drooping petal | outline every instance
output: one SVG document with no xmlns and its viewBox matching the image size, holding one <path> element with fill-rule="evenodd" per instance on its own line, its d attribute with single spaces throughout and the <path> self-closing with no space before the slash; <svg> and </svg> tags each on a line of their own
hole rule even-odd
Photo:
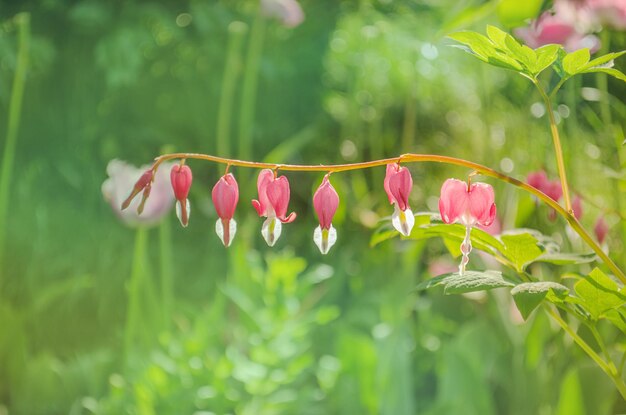
<svg viewBox="0 0 626 415">
<path fill-rule="evenodd" d="M 470 188 L 469 197 L 469 213 L 472 219 L 484 226 L 489 226 L 495 218 L 496 211 L 494 190 L 491 185 L 484 183 L 473 183 Z"/>
<path fill-rule="evenodd" d="M 220 179 L 213 188 L 212 193 L 212 199 L 219 218 L 226 219 L 231 219 L 234 215 L 235 210 L 239 199 L 239 191 L 237 182 L 232 174 L 230 173 L 221 177 Z"/>
<path fill-rule="evenodd" d="M 180 222 L 183 227 L 187 227 L 190 214 L 190 203 L 188 199 L 181 200 L 183 201 L 177 200 L 176 203 L 176 215 Z"/>
<path fill-rule="evenodd" d="M 334 215 L 339 205 L 339 197 L 336 191 L 329 181 L 327 174 L 313 196 L 313 205 L 322 229 L 329 229 Z"/>
<path fill-rule="evenodd" d="M 258 200 L 253 200 L 252 203 L 259 216 L 267 216 L 270 214 L 267 209 L 272 209 L 267 196 L 267 188 L 268 184 L 274 181 L 274 172 L 269 169 L 263 169 L 259 174 L 257 181 L 257 187 L 259 198 Z"/>
<path fill-rule="evenodd" d="M 398 166 L 399 167 L 397 163 L 386 164 L 386 175 L 384 181 L 384 188 L 388 198 L 390 204 L 392 204 L 396 202 L 395 198 L 391 191 L 389 186 L 389 182 L 392 176 L 395 175 L 398 170 Z"/>
<path fill-rule="evenodd" d="M 454 223 L 459 217 L 465 213 L 468 207 L 469 199 L 469 194 L 467 191 L 467 185 L 465 182 L 455 179 L 447 179 L 442 186 L 441 190 L 441 194 L 439 202 L 439 208 L 442 219 L 446 224 Z"/>
<path fill-rule="evenodd" d="M 149 186 L 153 179 L 153 169 L 148 169 L 141 175 L 134 185 L 132 190 L 129 196 L 125 199 L 121 205 L 121 211 L 127 208 L 135 197 L 148 186 Z M 116 160 L 114 160 L 109 163 L 107 170 L 109 176 L 113 176 L 116 172 L 116 168 L 121 169 L 125 168 L 124 164 Z M 108 167 L 110 166 L 115 166 L 117 167 Z M 122 166 L 118 168 L 117 166 Z"/>
<path fill-rule="evenodd" d="M 225 247 L 229 247 L 231 244 L 235 236 L 237 228 L 237 222 L 233 219 L 218 219 L 216 222 L 216 232 Z"/>
<path fill-rule="evenodd" d="M 275 217 L 271 216 L 266 219 L 263 223 L 261 232 L 263 237 L 268 245 L 268 246 L 273 247 L 276 242 L 281 234 L 282 228 L 282 224 L 280 220 Z"/>
<path fill-rule="evenodd" d="M 401 210 L 405 210 L 410 206 L 408 201 L 413 184 L 413 181 L 409 170 L 405 167 L 400 167 L 396 173 L 390 176 L 388 186 L 393 198 Z"/>
<path fill-rule="evenodd" d="M 290 196 L 289 182 L 286 176 L 280 176 L 269 182 L 266 187 L 266 192 L 269 203 L 276 216 L 283 222 L 292 222 L 295 218 L 295 214 L 291 213 L 287 219 L 286 217 Z"/>
<path fill-rule="evenodd" d="M 392 224 L 396 230 L 406 237 L 410 235 L 415 222 L 415 218 L 413 213 L 410 208 L 402 210 L 396 205 L 392 217 Z"/>
<path fill-rule="evenodd" d="M 602 244 L 604 241 L 609 231 L 609 228 L 604 219 L 601 215 L 597 220 L 597 221 L 594 227 L 594 232 L 599 243 Z"/>
<path fill-rule="evenodd" d="M 322 254 L 327 254 L 330 249 L 335 243 L 337 239 L 337 234 L 335 229 L 331 224 L 328 229 L 317 226 L 314 231 L 314 235 L 313 238 L 316 245 L 319 249 Z"/>
</svg>

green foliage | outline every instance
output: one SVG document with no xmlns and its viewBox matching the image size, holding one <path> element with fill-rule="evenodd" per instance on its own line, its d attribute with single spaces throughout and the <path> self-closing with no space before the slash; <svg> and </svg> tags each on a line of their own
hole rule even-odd
<svg viewBox="0 0 626 415">
<path fill-rule="evenodd" d="M 532 282 L 517 284 L 511 291 L 511 295 L 512 295 L 516 305 L 525 320 L 529 317 L 533 310 L 538 307 L 545 298 L 550 294 L 560 299 L 569 293 L 569 289 L 561 284 L 548 281 L 544 282 Z"/>
<path fill-rule="evenodd" d="M 575 284 L 574 289 L 577 295 L 581 298 L 586 309 L 594 320 L 603 317 L 607 311 L 620 307 L 626 302 L 626 296 L 622 291 L 624 290 L 618 290 L 617 284 L 599 269 L 595 268 L 589 275 Z"/>
<path fill-rule="evenodd" d="M 609 53 L 590 61 L 589 49 L 585 48 L 569 53 L 565 53 L 562 46 L 553 44 L 543 46 L 534 50 L 525 45 L 521 44 L 509 34 L 494 26 L 487 25 L 487 37 L 474 31 L 464 31 L 452 33 L 448 37 L 464 45 L 464 50 L 486 63 L 499 67 L 515 71 L 522 75 L 532 79 L 537 79 L 538 75 L 554 63 L 556 72 L 563 78 L 567 79 L 577 74 L 599 72 L 606 73 L 621 80 L 626 81 L 626 76 L 619 70 L 612 68 L 613 60 L 626 52 Z"/>
<path fill-rule="evenodd" d="M 458 273 L 446 274 L 438 276 L 420 283 L 415 289 L 419 291 L 431 288 L 437 286 L 443 287 L 445 294 L 459 294 L 463 293 L 487 290 L 503 287 L 511 287 L 515 284 L 504 279 L 500 271 L 486 271 L 482 272 L 472 271 L 465 271 L 462 275 Z"/>
</svg>

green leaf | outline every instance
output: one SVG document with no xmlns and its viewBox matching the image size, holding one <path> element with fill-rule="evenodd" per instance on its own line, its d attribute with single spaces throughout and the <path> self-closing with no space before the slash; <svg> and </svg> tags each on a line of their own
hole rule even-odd
<svg viewBox="0 0 626 415">
<path fill-rule="evenodd" d="M 622 51 L 620 52 L 616 52 L 607 54 L 596 58 L 587 63 L 584 67 L 584 69 L 588 69 L 601 66 L 607 68 L 613 67 L 613 60 L 623 55 L 626 51 Z"/>
<path fill-rule="evenodd" d="M 512 287 L 514 284 L 504 279 L 500 271 L 493 271 L 489 270 L 484 272 L 474 271 L 466 271 L 462 276 L 458 273 L 444 274 L 420 283 L 416 288 L 417 292 L 437 286 L 443 286 L 445 294 L 459 294 L 463 293 L 487 290 L 502 287 Z"/>
<path fill-rule="evenodd" d="M 506 34 L 505 41 L 507 47 L 511 54 L 527 68 L 532 72 L 532 68 L 534 68 L 537 61 L 537 57 L 535 51 L 527 46 L 519 44 L 510 34 Z"/>
<path fill-rule="evenodd" d="M 596 67 L 588 69 L 582 71 L 581 73 L 591 73 L 600 72 L 605 73 L 623 81 L 626 82 L 626 75 L 620 71 L 616 69 L 612 68 L 600 67 Z"/>
<path fill-rule="evenodd" d="M 623 293 L 619 292 L 617 284 L 599 269 L 595 268 L 585 279 L 579 281 L 573 286 L 576 293 L 584 302 L 584 306 L 589 312 L 593 319 L 597 319 L 603 316 L 606 311 L 616 308 L 626 303 L 626 297 Z"/>
<path fill-rule="evenodd" d="M 526 266 L 539 257 L 543 252 L 538 244 L 539 242 L 537 238 L 528 232 L 522 232 L 520 233 L 512 233 L 502 234 L 500 237 L 505 246 L 505 250 L 503 252 L 504 256 L 512 262 L 516 268 L 516 271 L 523 272 Z"/>
<path fill-rule="evenodd" d="M 624 317 L 620 311 L 615 309 L 611 309 L 604 313 L 604 317 L 608 320 L 614 325 L 622 331 L 622 333 L 626 334 L 626 321 Z"/>
<path fill-rule="evenodd" d="M 569 253 L 545 253 L 537 258 L 536 261 L 544 262 L 553 264 L 557 265 L 580 264 L 589 263 L 594 261 L 597 259 L 597 255 L 594 253 L 583 254 Z"/>
<path fill-rule="evenodd" d="M 487 62 L 489 57 L 495 55 L 495 48 L 488 38 L 481 34 L 471 31 L 460 31 L 448 35 L 447 37 L 467 46 L 468 46 L 473 54 L 480 59 Z"/>
<path fill-rule="evenodd" d="M 589 49 L 583 48 L 576 51 L 569 53 L 563 58 L 562 65 L 564 71 L 571 76 L 580 72 L 585 66 L 589 62 L 590 56 Z"/>
<path fill-rule="evenodd" d="M 570 291 L 567 287 L 555 282 L 545 281 L 547 282 L 533 282 L 523 283 L 516 286 L 510 291 L 518 309 L 525 320 L 527 320 L 532 311 L 545 299 L 547 294 L 551 292 L 558 298 L 564 297 Z"/>
<path fill-rule="evenodd" d="M 537 75 L 550 66 L 555 62 L 558 57 L 561 46 L 559 45 L 550 44 L 541 47 L 535 50 L 536 56 L 537 57 L 536 62 L 532 70 L 535 76 Z"/>
<path fill-rule="evenodd" d="M 486 31 L 489 38 L 496 46 L 503 50 L 508 50 L 506 45 L 505 40 L 507 36 L 507 33 L 500 29 L 496 27 L 491 25 L 487 25 Z"/>
</svg>

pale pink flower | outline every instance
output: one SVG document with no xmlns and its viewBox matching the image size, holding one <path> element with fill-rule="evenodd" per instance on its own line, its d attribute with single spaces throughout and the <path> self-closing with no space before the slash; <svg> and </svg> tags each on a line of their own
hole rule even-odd
<svg viewBox="0 0 626 415">
<path fill-rule="evenodd" d="M 473 226 L 477 224 L 488 226 L 494 221 L 496 214 L 496 209 L 494 192 L 492 186 L 480 182 L 469 184 L 466 182 L 455 179 L 449 179 L 444 182 L 441 191 L 441 196 L 439 202 L 439 209 L 444 222 L 450 224 L 458 221 L 466 226 Z"/>
<path fill-rule="evenodd" d="M 239 198 L 239 191 L 237 182 L 232 174 L 228 173 L 220 178 L 212 190 L 212 198 L 215 209 L 219 218 L 216 223 L 216 232 L 226 248 L 230 245 L 235 236 L 237 227 L 236 221 L 233 218 Z"/>
<path fill-rule="evenodd" d="M 313 196 L 313 203 L 320 225 L 314 230 L 314 241 L 320 250 L 322 254 L 327 254 L 329 250 L 334 244 L 337 238 L 337 234 L 335 229 L 332 225 L 332 220 L 339 204 L 339 197 L 335 189 L 329 181 L 329 175 L 327 174 Z"/>
<path fill-rule="evenodd" d="M 171 163 L 163 163 L 153 178 L 151 166 L 136 167 L 120 160 L 114 159 L 109 162 L 107 166 L 108 177 L 102 185 L 101 189 L 104 198 L 111 206 L 116 215 L 126 224 L 132 227 L 144 225 L 149 226 L 156 224 L 167 214 L 172 207 L 174 200 L 174 195 L 169 182 L 168 173 Z M 136 197 L 142 190 L 145 196 L 141 199 Z M 132 189 L 129 197 L 129 189 Z"/>
<path fill-rule="evenodd" d="M 263 14 L 268 17 L 279 19 L 284 26 L 292 28 L 301 24 L 304 19 L 304 14 L 302 8 L 296 0 L 261 0 L 261 9 Z"/>
<path fill-rule="evenodd" d="M 401 167 L 396 163 L 386 165 L 386 175 L 384 181 L 384 188 L 387 194 L 390 204 L 394 204 L 394 213 L 392 216 L 392 223 L 395 229 L 405 236 L 409 236 L 414 225 L 414 215 L 410 208 L 408 200 L 412 189 L 413 183 L 410 171 L 405 167 Z"/>
<path fill-rule="evenodd" d="M 170 174 L 171 185 L 176 199 L 176 214 L 183 227 L 187 227 L 190 214 L 190 203 L 187 198 L 193 179 L 191 169 L 186 165 L 175 164 L 172 168 Z"/>
<path fill-rule="evenodd" d="M 450 224 L 458 221 L 466 227 L 465 236 L 461 244 L 462 259 L 459 268 L 459 272 L 462 276 L 469 261 L 469 255 L 472 249 L 471 238 L 471 230 L 473 226 L 481 225 L 487 227 L 493 223 L 496 217 L 496 210 L 494 190 L 491 186 L 485 183 L 470 183 L 454 179 L 447 179 L 442 186 L 439 204 L 439 209 L 443 222 Z"/>
<path fill-rule="evenodd" d="M 590 12 L 592 21 L 602 26 L 607 26 L 619 30 L 626 30 L 626 0 L 586 0 L 585 4 Z"/>
<path fill-rule="evenodd" d="M 280 235 L 282 230 L 282 223 L 289 223 L 296 219 L 295 211 L 286 216 L 290 195 L 290 191 L 288 179 L 284 176 L 276 177 L 273 171 L 269 169 L 264 169 L 259 174 L 257 184 L 259 200 L 252 200 L 252 204 L 259 216 L 267 218 L 262 227 L 262 234 L 269 246 L 273 246 Z"/>
<path fill-rule="evenodd" d="M 600 46 L 599 39 L 595 36 L 582 33 L 577 29 L 576 25 L 572 23 L 562 15 L 558 13 L 554 14 L 548 11 L 540 16 L 527 27 L 519 28 L 514 30 L 515 35 L 520 38 L 531 48 L 537 48 L 549 44 L 559 44 L 563 46 L 566 51 L 570 52 L 587 47 L 592 53 L 598 50 Z"/>
<path fill-rule="evenodd" d="M 579 195 L 575 195 L 571 205 L 574 215 L 576 219 L 580 220 L 583 214 L 583 211 L 582 200 Z"/>
<path fill-rule="evenodd" d="M 552 199 L 558 202 L 562 195 L 562 188 L 559 179 L 549 180 L 544 170 L 539 171 L 528 174 L 527 179 L 527 183 L 531 186 L 544 193 Z"/>
</svg>

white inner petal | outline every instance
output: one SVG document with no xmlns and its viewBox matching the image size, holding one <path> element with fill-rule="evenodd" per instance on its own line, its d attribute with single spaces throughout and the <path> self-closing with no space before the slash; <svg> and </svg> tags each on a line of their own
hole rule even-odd
<svg viewBox="0 0 626 415">
<path fill-rule="evenodd" d="M 392 216 L 392 223 L 395 229 L 403 235 L 405 236 L 409 236 L 411 232 L 415 222 L 414 213 L 408 207 L 405 211 L 401 211 L 395 204 L 394 206 L 394 212 Z"/>
<path fill-rule="evenodd" d="M 337 239 L 337 233 L 335 228 L 331 225 L 329 230 L 323 229 L 319 226 L 315 228 L 313 238 L 316 245 L 319 249 L 322 254 L 327 254 L 330 249 L 335 243 Z"/>
<path fill-rule="evenodd" d="M 264 221 L 261 232 L 268 246 L 272 247 L 280 236 L 282 229 L 282 223 L 274 217 L 269 217 Z"/>
<path fill-rule="evenodd" d="M 182 214 L 182 207 L 180 201 L 176 201 L 176 215 L 180 222 L 183 227 L 187 227 L 188 223 L 187 224 L 183 223 Z M 186 204 L 187 222 L 189 221 L 190 215 L 190 203 L 188 199 L 186 199 Z"/>
<path fill-rule="evenodd" d="M 226 236 L 224 230 L 223 224 L 221 219 L 216 220 L 216 225 L 215 229 L 217 234 L 225 247 L 229 247 L 231 245 L 236 233 L 237 227 L 236 221 L 232 218 L 229 222 L 229 233 L 228 238 L 229 239 L 225 240 Z"/>
</svg>

